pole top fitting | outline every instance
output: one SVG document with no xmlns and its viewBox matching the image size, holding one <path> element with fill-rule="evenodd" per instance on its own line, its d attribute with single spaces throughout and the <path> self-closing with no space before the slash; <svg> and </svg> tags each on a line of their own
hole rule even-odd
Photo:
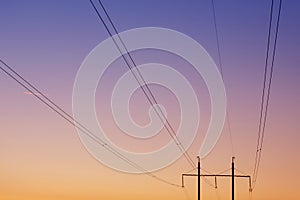
<svg viewBox="0 0 300 200">
<path fill-rule="evenodd" d="M 235 158 L 233 155 L 232 160 L 233 163 L 235 159 Z"/>
<path fill-rule="evenodd" d="M 199 163 L 200 161 L 200 156 L 197 156 L 197 159 Z"/>
</svg>

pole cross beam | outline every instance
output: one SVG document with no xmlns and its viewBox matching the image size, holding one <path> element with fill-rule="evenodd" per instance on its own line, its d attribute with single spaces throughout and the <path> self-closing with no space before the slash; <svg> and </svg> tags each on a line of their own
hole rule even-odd
<svg viewBox="0 0 300 200">
<path fill-rule="evenodd" d="M 217 188 L 217 177 L 232 177 L 232 175 L 230 174 L 200 174 L 200 176 L 205 177 L 215 177 L 215 188 Z M 249 180 L 249 190 L 251 193 L 252 189 L 251 176 L 249 175 L 234 175 L 235 178 L 248 178 Z M 182 174 L 182 187 L 184 187 L 184 176 L 198 176 L 198 174 Z"/>
<path fill-rule="evenodd" d="M 236 178 L 248 178 L 249 180 L 249 192 L 252 192 L 251 177 L 252 176 L 246 175 L 235 175 L 235 171 L 234 162 L 235 157 L 232 157 L 232 163 L 231 167 L 232 171 L 232 174 L 200 174 L 200 158 L 198 157 L 197 156 L 198 160 L 198 173 L 196 174 L 182 174 L 182 187 L 184 187 L 184 177 L 187 176 L 197 176 L 198 178 L 198 200 L 200 200 L 200 177 L 214 177 L 215 181 L 215 188 L 217 188 L 217 177 L 228 177 L 232 178 L 232 200 L 234 200 L 234 180 Z"/>
</svg>

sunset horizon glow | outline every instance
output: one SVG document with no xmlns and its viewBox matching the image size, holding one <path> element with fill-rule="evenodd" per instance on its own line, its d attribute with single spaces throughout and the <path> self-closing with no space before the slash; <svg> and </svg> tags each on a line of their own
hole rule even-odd
<svg viewBox="0 0 300 200">
<path fill-rule="evenodd" d="M 170 158 L 164 154 L 157 159 L 158 170 L 149 169 L 151 175 L 120 172 L 114 167 L 97 160 L 79 135 L 76 128 L 39 101 L 35 96 L 43 98 L 41 93 L 26 90 L 1 71 L 0 76 L 1 80 L 0 173 L 0 200 L 68 200 L 95 199 L 115 200 L 162 199 L 188 200 L 197 198 L 197 177 L 185 177 L 185 188 L 175 187 L 151 177 L 152 174 L 174 184 L 181 185 L 181 173 L 197 173 L 183 155 L 174 161 L 166 162 Z M 201 161 L 202 173 L 218 174 L 222 172 L 230 175 L 231 157 L 235 156 L 236 174 L 246 174 L 252 176 L 254 168 L 267 41 L 269 16 L 271 1 L 258 1 L 236 2 L 214 1 L 220 47 L 221 67 L 218 53 L 212 6 L 212 0 L 198 1 L 114 1 L 102 0 L 119 33 L 138 28 L 155 27 L 173 30 L 186 35 L 201 45 L 207 52 L 222 73 L 226 95 L 227 117 L 221 135 L 213 149 Z M 91 51 L 99 44 L 109 38 L 108 34 L 89 1 L 43 1 L 33 0 L 23 1 L 11 0 L 0 2 L 0 23 L 2 27 L 0 33 L 0 58 L 73 117 L 74 111 L 74 87 L 80 67 Z M 248 179 L 235 179 L 235 199 L 272 200 L 300 200 L 300 192 L 298 183 L 300 163 L 299 155 L 300 107 L 299 77 L 300 27 L 299 15 L 300 1 L 283 1 L 268 113 L 261 159 L 254 191 L 249 193 Z M 158 153 L 172 139 L 166 130 L 162 128 L 152 135 L 144 133 L 128 133 L 117 126 L 111 109 L 113 90 L 120 77 L 130 72 L 121 56 L 112 62 L 104 72 L 94 94 L 94 114 L 104 132 L 104 137 L 128 154 L 143 154 Z M 200 115 L 198 129 L 187 151 L 195 165 L 211 119 L 212 106 L 211 95 L 205 80 L 193 67 L 189 61 L 171 52 L 149 48 L 130 52 L 137 66 L 144 65 L 151 68 L 147 63 L 160 63 L 156 67 L 168 66 L 183 77 L 182 80 L 188 80 L 198 102 Z M 149 87 L 175 130 L 180 128 L 182 117 L 181 103 L 177 93 L 165 86 L 150 82 Z M 158 118 L 151 118 L 151 114 L 155 114 L 140 87 L 132 95 L 128 101 L 128 111 L 137 126 L 145 127 Z M 217 178 L 218 189 L 211 187 L 208 183 L 215 184 L 215 178 L 201 179 L 201 198 L 210 200 L 231 199 L 231 178 Z M 94 144 L 99 157 L 106 155 L 105 145 Z M 132 160 L 147 170 L 150 165 L 150 160 Z M 274 24 L 279 0 L 274 0 Z M 159 78 L 163 76 L 154 72 L 147 77 Z M 178 79 L 167 78 L 174 85 L 178 85 Z M 109 164 L 124 164 L 121 158 Z M 96 0 L 94 2 L 103 16 L 104 14 Z M 198 112 L 191 102 L 189 110 Z M 191 115 L 184 119 L 192 121 Z M 273 34 L 275 25 L 271 28 Z M 273 35 L 270 42 L 274 42 Z"/>
</svg>

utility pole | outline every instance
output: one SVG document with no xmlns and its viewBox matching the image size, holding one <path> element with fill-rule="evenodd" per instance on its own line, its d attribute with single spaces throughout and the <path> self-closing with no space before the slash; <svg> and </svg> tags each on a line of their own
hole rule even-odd
<svg viewBox="0 0 300 200">
<path fill-rule="evenodd" d="M 201 157 L 197 156 L 198 162 L 198 200 L 200 200 L 200 158 Z"/>
<path fill-rule="evenodd" d="M 249 192 L 252 192 L 251 177 L 250 175 L 235 175 L 235 170 L 234 161 L 235 157 L 232 157 L 231 167 L 232 173 L 230 174 L 200 174 L 200 159 L 201 158 L 197 157 L 198 159 L 198 173 L 196 174 L 182 174 L 182 187 L 184 187 L 184 177 L 187 176 L 197 176 L 198 180 L 198 200 L 200 200 L 200 177 L 214 177 L 215 181 L 215 188 L 217 188 L 217 177 L 230 178 L 231 178 L 232 186 L 232 200 L 234 200 L 234 184 L 235 178 L 247 178 L 249 181 Z"/>
<path fill-rule="evenodd" d="M 234 200 L 234 177 L 235 179 L 234 170 L 235 170 L 234 165 L 234 161 L 235 157 L 232 157 L 232 200 Z"/>
</svg>

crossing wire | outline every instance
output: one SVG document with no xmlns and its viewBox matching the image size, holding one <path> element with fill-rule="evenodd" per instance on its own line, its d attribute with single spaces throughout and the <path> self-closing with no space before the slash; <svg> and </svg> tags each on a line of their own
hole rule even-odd
<svg viewBox="0 0 300 200">
<path fill-rule="evenodd" d="M 191 157 L 188 153 L 184 148 L 178 138 L 172 126 L 160 107 L 156 108 L 153 104 L 158 104 L 156 99 L 144 78 L 138 68 L 131 55 L 119 34 L 113 22 L 101 1 L 102 0 L 98 0 L 99 3 L 114 30 L 116 35 L 117 36 L 126 52 L 130 60 L 137 72 L 137 74 L 133 71 L 133 67 L 129 64 L 129 62 L 126 58 L 117 42 L 114 37 L 112 33 L 109 29 L 103 18 L 95 5 L 92 0 L 90 0 L 90 2 L 96 13 L 98 17 L 104 26 L 106 30 L 112 39 L 114 43 L 121 55 L 127 66 L 130 70 L 138 83 L 143 92 L 151 106 L 153 106 L 153 108 L 160 120 L 164 125 L 164 126 L 168 133 L 175 142 L 178 147 L 186 159 L 192 167 L 197 167 L 191 158 Z M 138 79 L 140 78 L 141 80 Z"/>
<path fill-rule="evenodd" d="M 0 63 L 8 69 L 6 69 L 0 65 L 0 69 L 7 75 L 28 91 L 44 104 L 69 123 L 74 126 L 98 144 L 128 164 L 144 174 L 149 176 L 159 181 L 167 184 L 172 186 L 181 187 L 181 185 L 175 184 L 160 177 L 148 171 L 144 168 L 134 162 L 130 160 L 125 156 L 107 144 L 100 138 L 95 134 L 88 129 L 79 122 L 77 121 L 69 114 L 48 97 L 36 87 L 28 81 L 22 76 L 14 70 L 14 69 L 1 59 L 0 58 Z"/>
<path fill-rule="evenodd" d="M 111 24 L 115 32 L 115 33 L 118 37 L 126 51 L 126 52 L 134 66 L 138 74 L 150 95 L 155 104 L 158 104 L 156 99 L 153 94 L 144 78 L 143 77 L 141 73 L 133 59 L 131 55 L 123 41 L 118 32 L 111 18 L 105 8 L 101 0 L 98 0 L 99 3 L 101 7 L 104 11 L 106 16 Z M 154 107 L 156 114 L 157 114 L 162 122 L 163 124 L 165 119 L 168 126 L 165 126 L 165 127 L 170 135 L 174 140 L 181 151 L 191 165 L 195 167 L 195 165 L 189 154 L 185 151 L 181 144 L 181 143 L 177 137 L 175 132 L 173 128 L 168 120 L 162 111 L 160 107 L 158 107 L 159 113 L 156 111 L 155 107 Z M 150 104 L 153 106 L 153 103 L 147 98 Z M 172 133 L 169 132 L 168 127 L 170 128 L 170 129 Z M 143 94 L 147 95 L 146 93 Z M 124 59 L 126 58 L 124 57 L 123 57 Z M 162 115 L 162 119 L 161 117 Z M 173 136 L 172 134 L 173 132 Z"/>
</svg>

